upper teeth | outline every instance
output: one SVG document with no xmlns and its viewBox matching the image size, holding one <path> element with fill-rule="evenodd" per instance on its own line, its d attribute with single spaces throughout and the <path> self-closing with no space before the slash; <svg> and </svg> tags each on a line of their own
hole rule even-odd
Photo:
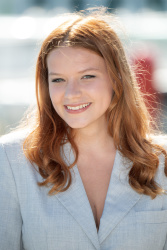
<svg viewBox="0 0 167 250">
<path fill-rule="evenodd" d="M 89 105 L 91 103 L 86 103 L 88 104 L 85 104 L 73 107 L 71 106 L 67 106 L 67 108 L 73 110 L 77 110 L 85 107 Z"/>
</svg>

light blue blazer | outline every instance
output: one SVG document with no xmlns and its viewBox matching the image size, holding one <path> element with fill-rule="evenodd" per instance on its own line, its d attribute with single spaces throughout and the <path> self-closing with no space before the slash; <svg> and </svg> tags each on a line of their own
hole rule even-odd
<svg viewBox="0 0 167 250">
<path fill-rule="evenodd" d="M 37 182 L 42 180 L 41 176 L 30 164 L 23 154 L 22 149 L 22 142 L 24 135 L 21 136 L 16 134 L 6 136 L 1 138 L 0 149 L 0 250 L 71 250 L 167 250 L 167 195 L 162 195 L 152 200 L 149 196 L 137 194 L 128 184 L 128 168 L 132 164 L 126 160 L 117 152 L 103 211 L 100 223 L 99 231 L 97 232 L 93 215 L 83 184 L 76 165 L 72 172 L 73 180 L 72 184 L 67 191 L 51 196 L 48 195 L 49 187 L 38 187 Z M 157 182 L 163 187 L 167 189 L 167 179 L 164 174 L 164 158 L 160 155 L 160 163 L 156 178 Z M 74 158 L 69 143 L 64 148 L 64 156 L 67 162 L 71 162 Z"/>
</svg>

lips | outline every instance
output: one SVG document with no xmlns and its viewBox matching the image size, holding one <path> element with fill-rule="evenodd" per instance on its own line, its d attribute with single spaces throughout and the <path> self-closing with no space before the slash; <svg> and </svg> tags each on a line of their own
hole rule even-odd
<svg viewBox="0 0 167 250">
<path fill-rule="evenodd" d="M 86 104 L 74 105 L 66 105 L 67 109 L 74 110 L 78 110 L 86 107 L 91 104 L 89 103 L 84 103 Z"/>
<path fill-rule="evenodd" d="M 69 105 L 64 105 L 67 112 L 72 113 L 79 113 L 83 111 L 84 111 L 90 107 L 91 103 L 89 102 L 90 103 L 78 104 L 73 105 L 75 104 L 71 105 L 73 104 Z"/>
</svg>

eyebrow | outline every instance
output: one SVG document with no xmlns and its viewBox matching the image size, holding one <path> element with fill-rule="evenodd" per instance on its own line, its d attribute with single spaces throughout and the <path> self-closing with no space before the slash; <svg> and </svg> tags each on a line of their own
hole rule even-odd
<svg viewBox="0 0 167 250">
<path fill-rule="evenodd" d="M 89 68 L 82 70 L 77 73 L 83 73 L 87 71 L 97 71 L 100 69 L 96 68 Z M 61 75 L 61 73 L 54 72 L 50 72 L 49 75 Z"/>
</svg>

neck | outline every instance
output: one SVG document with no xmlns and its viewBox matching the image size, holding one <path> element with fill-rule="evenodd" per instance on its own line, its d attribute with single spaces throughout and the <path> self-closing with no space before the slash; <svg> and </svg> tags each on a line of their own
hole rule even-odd
<svg viewBox="0 0 167 250">
<path fill-rule="evenodd" d="M 95 151 L 96 153 L 100 152 L 105 151 L 109 148 L 115 149 L 113 138 L 109 135 L 107 127 L 107 124 L 102 130 L 100 126 L 92 129 L 93 130 L 89 129 L 89 130 L 85 128 L 86 129 L 78 129 L 75 131 L 75 135 L 74 139 L 79 151 L 86 152 L 86 151 L 90 152 L 94 152 Z"/>
</svg>

